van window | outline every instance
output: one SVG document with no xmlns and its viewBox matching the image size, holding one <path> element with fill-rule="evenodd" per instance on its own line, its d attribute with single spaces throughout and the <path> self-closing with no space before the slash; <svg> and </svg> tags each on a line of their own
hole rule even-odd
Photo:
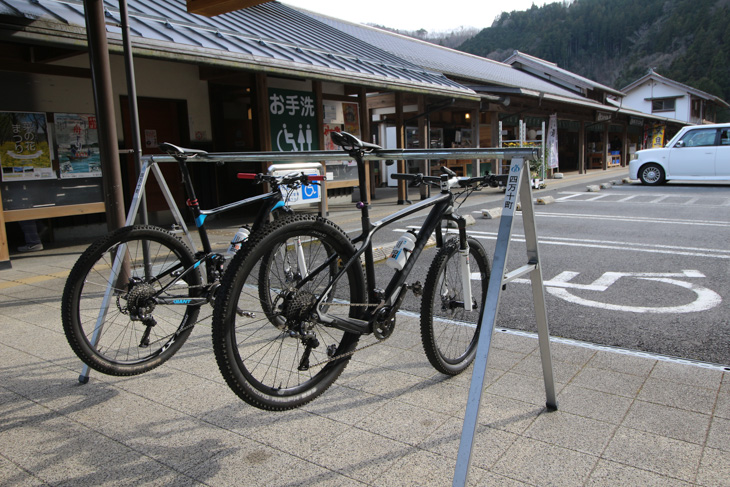
<svg viewBox="0 0 730 487">
<path fill-rule="evenodd" d="M 683 136 L 681 140 L 684 144 L 685 147 L 689 147 L 710 146 L 715 145 L 716 129 L 701 129 L 689 131 Z"/>
</svg>

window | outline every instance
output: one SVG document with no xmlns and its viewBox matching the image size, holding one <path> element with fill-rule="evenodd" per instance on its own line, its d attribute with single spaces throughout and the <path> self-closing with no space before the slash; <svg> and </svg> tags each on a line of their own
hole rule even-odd
<svg viewBox="0 0 730 487">
<path fill-rule="evenodd" d="M 656 112 L 673 111 L 675 110 L 676 100 L 675 98 L 664 98 L 662 99 L 656 99 L 652 100 L 652 112 Z"/>
<path fill-rule="evenodd" d="M 726 129 L 721 129 L 720 134 L 720 145 L 726 145 L 724 146 L 730 145 L 730 129 L 724 128 Z"/>
<path fill-rule="evenodd" d="M 689 131 L 682 137 L 681 141 L 684 147 L 691 147 L 710 146 L 715 145 L 716 129 L 701 129 Z"/>
</svg>

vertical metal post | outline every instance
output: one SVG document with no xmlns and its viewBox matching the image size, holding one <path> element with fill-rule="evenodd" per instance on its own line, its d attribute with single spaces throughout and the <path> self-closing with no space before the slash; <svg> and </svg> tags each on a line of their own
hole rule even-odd
<svg viewBox="0 0 730 487">
<path fill-rule="evenodd" d="M 130 127 L 132 138 L 132 144 L 133 156 L 138 177 L 142 170 L 142 163 L 141 158 L 142 152 L 139 117 L 132 47 L 131 43 L 128 10 L 126 0 L 119 0 L 120 16 L 122 31 L 126 78 L 128 98 Z M 141 213 L 140 220 L 142 224 L 148 224 L 148 216 L 146 200 L 143 193 L 141 196 Z"/>
<path fill-rule="evenodd" d="M 477 428 L 482 394 L 484 388 L 489 352 L 498 310 L 502 286 L 508 281 L 530 272 L 532 282 L 534 302 L 538 325 L 538 331 L 548 409 L 557 410 L 549 345 L 549 336 L 538 250 L 530 183 L 529 164 L 524 159 L 513 159 L 508 174 L 507 187 L 497 239 L 491 275 L 489 281 L 472 376 L 453 482 L 454 487 L 461 487 L 466 485 L 470 468 L 472 450 Z M 518 193 L 521 201 L 527 246 L 528 264 L 513 272 L 506 274 L 506 267 Z"/>
</svg>

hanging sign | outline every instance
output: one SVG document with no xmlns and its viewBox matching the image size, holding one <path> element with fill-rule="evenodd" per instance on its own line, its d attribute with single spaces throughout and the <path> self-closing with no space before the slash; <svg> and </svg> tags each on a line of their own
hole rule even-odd
<svg viewBox="0 0 730 487">
<path fill-rule="evenodd" d="M 317 134 L 317 123 L 315 107 L 315 98 L 313 93 L 309 92 L 286 90 L 275 88 L 269 88 L 268 95 L 272 149 L 276 151 L 306 151 L 319 150 L 319 138 Z"/>
<path fill-rule="evenodd" d="M 548 157 L 548 167 L 555 169 L 558 168 L 559 163 L 558 158 L 558 145 L 557 114 L 552 114 L 549 119 L 546 145 Z"/>
</svg>

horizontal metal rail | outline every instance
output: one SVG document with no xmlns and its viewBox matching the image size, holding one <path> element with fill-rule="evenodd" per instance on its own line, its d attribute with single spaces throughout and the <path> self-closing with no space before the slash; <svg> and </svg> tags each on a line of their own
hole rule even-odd
<svg viewBox="0 0 730 487">
<path fill-rule="evenodd" d="M 538 159 L 538 149 L 528 148 L 465 148 L 443 149 L 388 149 L 373 151 L 364 155 L 364 160 L 370 161 L 379 160 L 407 160 L 472 159 L 508 159 L 519 158 L 533 160 Z M 345 151 L 302 151 L 300 152 L 232 152 L 210 153 L 190 158 L 189 162 L 263 162 L 278 163 L 303 162 L 339 161 L 352 159 Z M 155 155 L 150 157 L 155 162 L 174 162 L 176 158 L 166 155 Z"/>
</svg>

